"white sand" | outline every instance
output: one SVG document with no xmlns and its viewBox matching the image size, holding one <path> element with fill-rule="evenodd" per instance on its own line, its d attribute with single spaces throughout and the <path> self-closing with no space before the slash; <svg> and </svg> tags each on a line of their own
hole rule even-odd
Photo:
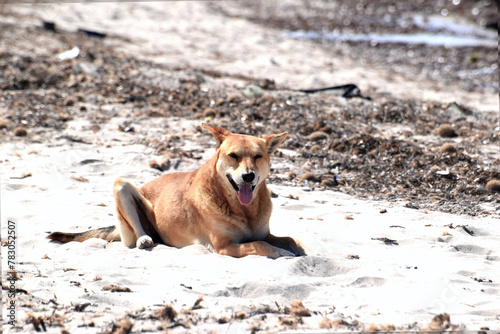
<svg viewBox="0 0 500 334">
<path fill-rule="evenodd" d="M 436 314 L 450 313 L 452 323 L 468 329 L 500 328 L 500 224 L 497 218 L 475 218 L 405 208 L 404 204 L 364 201 L 333 191 L 305 191 L 299 188 L 270 185 L 280 196 L 275 198 L 271 229 L 275 234 L 295 236 L 310 248 L 308 257 L 271 259 L 253 256 L 237 259 L 213 254 L 200 245 L 177 249 L 160 245 L 149 251 L 125 248 L 119 243 L 108 243 L 97 239 L 62 245 L 45 240 L 46 231 L 77 231 L 112 225 L 116 220 L 111 187 L 116 176 L 124 176 L 140 185 L 161 174 L 148 166 L 153 150 L 129 142 L 136 136 L 164 135 L 163 128 L 150 122 L 180 124 L 178 119 L 138 121 L 137 134 L 121 133 L 116 128 L 125 118 L 115 118 L 96 135 L 81 131 L 84 120 L 71 121 L 65 133 L 86 138 L 91 144 L 74 143 L 56 136 L 48 142 L 4 144 L 0 145 L 2 240 L 6 238 L 6 223 L 9 219 L 18 225 L 19 288 L 29 291 L 30 296 L 20 295 L 19 320 L 31 313 L 37 316 L 49 316 L 54 312 L 65 317 L 64 327 L 72 333 L 98 332 L 131 313 L 134 330 L 159 330 L 162 321 L 147 319 L 146 315 L 169 303 L 179 312 L 192 306 L 199 296 L 204 296 L 203 308 L 192 311 L 190 332 L 243 332 L 255 326 L 265 331 L 284 329 L 283 314 L 254 315 L 251 310 L 266 305 L 275 311 L 299 299 L 313 314 L 298 325 L 299 329 L 318 329 L 323 318 L 361 322 L 363 326 L 393 324 L 398 328 L 424 328 Z M 170 50 L 164 61 L 181 63 L 187 59 L 197 66 L 212 66 L 230 72 L 276 78 L 279 82 L 301 87 L 308 83 L 335 84 L 348 79 L 348 62 L 344 72 L 324 78 L 313 75 L 327 56 L 311 43 L 287 40 L 277 32 L 271 32 L 242 20 L 213 17 L 198 3 L 167 2 L 134 4 L 55 5 L 25 8 L 70 29 L 83 25 L 128 36 L 131 40 L 123 49 L 160 61 L 165 48 Z M 483 99 L 483 107 L 491 111 L 498 106 L 498 98 L 465 93 L 458 97 L 473 106 Z M 180 131 L 193 135 L 193 147 L 199 146 L 199 139 L 209 143 L 211 136 L 197 134 L 194 128 L 197 122 L 182 122 Z M 431 90 L 419 89 L 426 84 L 417 82 L 414 89 L 400 89 L 426 98 Z M 232 316 L 243 310 L 248 317 L 218 325 L 217 319 Z M 130 288 L 131 292 L 101 291 L 109 283 Z M 179 169 L 191 170 L 199 166 L 199 161 L 183 160 Z M 350 75 L 362 72 L 366 81 L 376 76 L 376 70 L 358 69 Z M 207 44 L 221 53 L 222 61 L 207 56 Z M 72 305 L 90 303 L 83 312 L 67 312 Z M 389 238 L 397 241 L 398 245 L 388 245 L 372 238 Z M 286 66 L 273 70 L 268 59 L 275 59 Z M 449 224 L 467 226 L 475 235 L 469 235 L 463 228 L 449 229 Z M 439 98 L 451 97 L 451 91 L 432 92 Z M 12 179 L 26 172 L 32 173 L 32 178 Z M 315 66 L 305 61 L 309 56 L 319 59 Z M 228 44 L 240 39 L 233 54 Z M 203 145 L 206 159 L 214 150 Z M 23 330 L 33 330 L 33 326 L 22 321 Z M 305 45 L 308 55 L 295 56 Z M 77 182 L 72 177 L 85 177 L 89 182 Z M 60 327 L 51 326 L 48 332 L 60 332 Z M 183 333 L 187 328 L 179 326 L 173 329 Z M 298 200 L 287 198 L 289 194 L 299 196 Z M 358 255 L 359 259 L 349 259 L 347 255 Z M 390 84 L 395 87 L 400 84 L 396 79 Z M 273 41 L 277 42 L 276 48 L 269 48 Z"/>
<path fill-rule="evenodd" d="M 74 242 L 67 244 L 50 243 L 45 239 L 46 231 L 74 231 L 111 225 L 116 221 L 111 186 L 115 176 L 124 176 L 140 184 L 157 176 L 159 172 L 147 166 L 152 153 L 140 145 L 122 145 L 119 141 L 107 148 L 104 143 L 76 144 L 61 138 L 48 144 L 3 144 L 0 150 L 2 160 L 2 218 L 18 223 L 20 272 L 22 279 L 16 284 L 44 302 L 54 299 L 61 307 L 91 302 L 83 313 L 66 314 L 68 321 L 65 325 L 70 332 L 86 332 L 87 328 L 79 328 L 83 323 L 92 321 L 99 327 L 138 308 L 154 309 L 164 304 L 170 304 L 179 309 L 190 307 L 199 296 L 204 296 L 203 310 L 216 317 L 242 310 L 250 313 L 251 305 L 287 306 L 290 301 L 301 300 L 308 309 L 320 313 L 304 319 L 304 328 L 317 328 L 323 316 L 359 321 L 365 324 L 425 325 L 437 314 L 448 312 L 453 322 L 473 329 L 497 326 L 500 307 L 499 295 L 500 226 L 495 218 L 474 218 L 404 208 L 403 203 L 393 204 L 364 201 L 333 191 L 304 191 L 298 188 L 270 185 L 280 197 L 273 200 L 275 207 L 271 223 L 273 234 L 297 236 L 309 249 L 307 257 L 272 260 L 254 256 L 238 259 L 213 254 L 200 245 L 177 249 L 161 245 L 150 251 L 124 248 L 121 244 L 94 239 L 81 243 Z M 100 291 L 108 283 L 131 288 L 131 293 Z M 208 328 L 225 331 L 229 328 L 209 321 L 194 328 L 201 331 Z M 231 325 L 246 327 L 258 317 L 250 317 Z M 472 237 L 461 228 L 449 229 L 449 224 L 466 226 L 476 234 Z M 395 239 L 399 245 L 387 245 L 373 238 Z M 9 179 L 29 171 L 34 176 L 24 179 Z M 266 325 L 271 326 L 278 321 L 277 316 L 268 318 Z M 31 308 L 21 307 L 18 314 L 23 317 Z M 90 182 L 77 182 L 71 176 L 87 178 Z M 196 167 L 187 161 L 180 166 L 188 169 Z M 298 200 L 286 198 L 289 194 L 300 196 Z M 96 159 L 93 163 L 81 164 L 85 159 Z M 3 223 L 1 235 L 6 236 L 6 227 Z M 347 255 L 357 255 L 360 259 L 348 259 Z M 116 132 L 109 137 L 127 136 Z"/>
</svg>

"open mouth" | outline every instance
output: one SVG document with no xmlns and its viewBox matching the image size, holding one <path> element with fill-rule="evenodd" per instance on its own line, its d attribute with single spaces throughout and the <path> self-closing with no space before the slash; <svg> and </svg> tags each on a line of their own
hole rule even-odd
<svg viewBox="0 0 500 334">
<path fill-rule="evenodd" d="M 237 184 L 231 176 L 231 175 L 227 174 L 226 176 L 229 182 L 237 193 L 238 194 L 238 198 L 241 204 L 245 205 L 249 205 L 251 202 L 253 198 L 253 191 L 256 187 L 250 183 Z"/>
</svg>

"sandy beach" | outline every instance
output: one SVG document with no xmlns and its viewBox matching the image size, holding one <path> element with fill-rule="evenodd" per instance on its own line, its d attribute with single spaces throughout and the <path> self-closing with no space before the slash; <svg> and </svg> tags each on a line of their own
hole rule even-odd
<svg viewBox="0 0 500 334">
<path fill-rule="evenodd" d="M 332 46 L 320 41 L 296 39 L 257 19 L 280 8 L 273 2 L 258 8 L 206 2 L 4 5 L 0 16 L 2 68 L 0 167 L 3 311 L 3 329 L 6 333 L 44 331 L 52 333 L 130 333 L 149 332 L 202 333 L 446 332 L 472 332 L 497 333 L 500 328 L 500 196 L 487 182 L 500 178 L 499 157 L 498 86 L 486 79 L 498 68 L 488 63 L 491 48 L 466 49 L 483 63 L 484 84 L 480 84 L 473 69 L 463 69 L 464 82 L 448 77 L 433 80 L 410 72 L 390 72 L 374 58 L 364 67 L 348 53 L 361 45 L 346 45 L 345 53 L 332 55 Z M 273 158 L 269 188 L 275 193 L 271 230 L 275 235 L 296 237 L 308 248 L 306 257 L 270 259 L 254 256 L 239 259 L 218 255 L 197 244 L 179 250 L 162 244 L 145 251 L 98 239 L 62 244 L 46 240 L 47 232 L 73 232 L 113 225 L 116 221 L 112 185 L 118 175 L 141 185 L 167 172 L 195 170 L 213 155 L 215 143 L 210 135 L 200 129 L 200 122 L 226 126 L 233 131 L 261 136 L 282 130 L 290 132 L 290 138 Z M 369 99 L 340 97 L 329 92 L 307 95 L 295 90 L 340 85 L 354 82 Z M 369 155 L 375 164 L 396 164 L 415 169 L 421 183 L 388 167 L 383 182 L 371 173 Z M 15 230 L 15 273 L 8 268 L 9 230 Z M 408 150 L 382 159 L 393 143 L 404 143 Z M 453 125 L 455 137 L 442 137 L 436 130 L 443 123 Z M 56 56 L 79 45 L 79 52 L 73 59 L 58 60 Z M 263 89 L 263 97 L 248 96 L 249 83 L 256 83 Z M 9 300 L 16 300 L 15 326 L 9 322 Z M 106 34 L 105 38 L 96 39 L 77 31 L 82 28 Z M 401 121 L 385 121 L 394 110 L 401 110 Z M 41 28 L 43 21 L 56 22 L 56 32 Z M 378 123 L 375 108 L 386 107 L 384 119 Z M 408 105 L 421 113 L 410 120 Z M 317 141 L 311 135 L 320 131 L 326 135 Z M 21 70 L 17 72 L 6 64 L 16 63 Z M 314 180 L 303 178 L 306 172 L 316 175 Z M 442 151 L 447 142 L 456 150 Z M 398 179 L 408 179 L 414 189 Z M 15 298 L 8 297 L 14 286 Z"/>
</svg>

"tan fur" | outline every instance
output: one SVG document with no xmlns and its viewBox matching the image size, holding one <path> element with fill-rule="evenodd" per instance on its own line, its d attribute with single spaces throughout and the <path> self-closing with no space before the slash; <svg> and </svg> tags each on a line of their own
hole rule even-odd
<svg viewBox="0 0 500 334">
<path fill-rule="evenodd" d="M 75 233 L 69 233 L 57 232 L 51 233 L 48 237 L 49 239 L 59 241 L 63 243 L 74 241 L 82 242 L 91 238 L 100 238 L 109 241 L 120 241 L 121 239 L 119 232 L 114 225 L 108 227 L 100 228 L 83 232 Z"/>
<path fill-rule="evenodd" d="M 249 255 L 259 255 L 275 258 L 282 256 L 294 256 L 306 255 L 303 246 L 295 239 L 288 237 L 276 237 L 270 233 L 269 224 L 272 208 L 270 192 L 265 183 L 270 170 L 270 156 L 284 140 L 286 133 L 259 138 L 251 136 L 234 134 L 225 129 L 202 124 L 203 127 L 211 132 L 216 141 L 216 153 L 206 164 L 194 172 L 165 174 L 139 188 L 125 179 L 119 178 L 114 183 L 114 192 L 121 239 L 126 247 L 150 248 L 156 243 L 164 243 L 178 248 L 198 243 L 203 244 L 220 254 L 241 257 Z M 55 232 L 59 235 L 50 234 L 49 238 L 63 242 L 74 240 L 81 241 L 81 234 L 73 239 L 70 234 Z M 88 230 L 86 237 L 103 237 Z M 239 196 L 233 185 L 239 189 Z"/>
</svg>

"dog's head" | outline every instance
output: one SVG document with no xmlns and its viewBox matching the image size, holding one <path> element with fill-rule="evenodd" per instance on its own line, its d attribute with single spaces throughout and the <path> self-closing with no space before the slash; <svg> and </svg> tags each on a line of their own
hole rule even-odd
<svg viewBox="0 0 500 334">
<path fill-rule="evenodd" d="M 248 205 L 252 202 L 254 190 L 265 180 L 270 171 L 270 156 L 278 147 L 286 137 L 287 133 L 266 136 L 262 138 L 251 136 L 234 134 L 227 130 L 219 127 L 212 127 L 202 123 L 203 127 L 211 132 L 217 143 L 216 149 L 218 153 L 217 171 L 223 180 L 225 188 L 231 191 L 235 191 L 241 204 Z"/>
</svg>

